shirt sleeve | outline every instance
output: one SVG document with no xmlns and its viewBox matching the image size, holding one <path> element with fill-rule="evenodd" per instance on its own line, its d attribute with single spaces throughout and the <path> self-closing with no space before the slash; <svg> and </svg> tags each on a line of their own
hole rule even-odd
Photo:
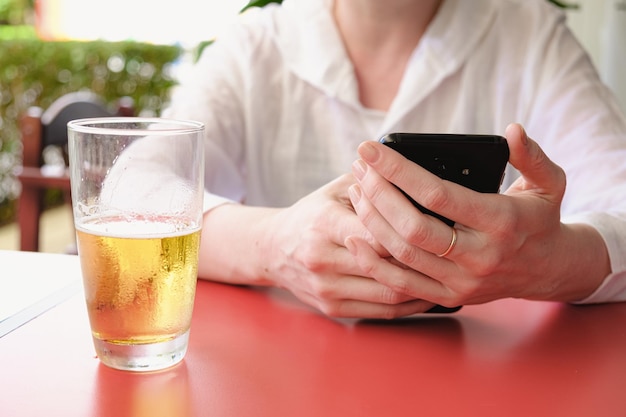
<svg viewBox="0 0 626 417">
<path fill-rule="evenodd" d="M 528 133 L 537 140 L 551 159 L 565 170 L 568 184 L 562 205 L 562 222 L 567 223 L 582 223 L 590 225 L 598 231 L 604 240 L 609 254 L 612 272 L 594 293 L 578 303 L 594 303 L 626 300 L 626 121 L 614 96 L 601 81 L 589 57 L 576 41 L 563 22 L 557 22 L 552 30 L 546 32 L 546 45 L 537 56 L 537 69 L 532 75 L 536 83 Z"/>
<path fill-rule="evenodd" d="M 181 83 L 174 87 L 169 105 L 163 112 L 163 117 L 196 120 L 205 124 L 205 187 L 206 191 L 204 208 L 205 212 L 227 201 L 243 202 L 246 194 L 245 151 L 245 126 L 242 107 L 242 101 L 246 54 L 250 47 L 244 38 L 245 33 L 225 32 L 214 43 L 206 47 L 198 62 L 189 66 L 181 77 Z"/>
<path fill-rule="evenodd" d="M 626 258 L 624 255 L 624 236 L 626 236 L 626 218 L 622 215 L 618 214 L 600 213 L 595 213 L 569 217 L 566 221 L 573 223 L 584 223 L 593 226 L 602 236 L 609 251 L 612 273 L 606 277 L 602 284 L 589 296 L 573 304 L 589 304 L 596 303 L 626 301 Z"/>
</svg>

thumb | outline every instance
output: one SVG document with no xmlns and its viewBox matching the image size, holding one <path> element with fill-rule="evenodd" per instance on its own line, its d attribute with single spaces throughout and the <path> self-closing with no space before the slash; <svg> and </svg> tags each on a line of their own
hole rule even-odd
<svg viewBox="0 0 626 417">
<path fill-rule="evenodd" d="M 541 194 L 548 194 L 560 201 L 564 195 L 566 178 L 564 171 L 560 167 L 550 160 L 537 143 L 529 137 L 521 125 L 516 123 L 509 125 L 506 129 L 505 134 L 510 150 L 510 156 L 509 161 L 521 174 L 521 178 L 519 178 L 509 190 L 516 189 L 520 191 L 533 190 Z"/>
</svg>

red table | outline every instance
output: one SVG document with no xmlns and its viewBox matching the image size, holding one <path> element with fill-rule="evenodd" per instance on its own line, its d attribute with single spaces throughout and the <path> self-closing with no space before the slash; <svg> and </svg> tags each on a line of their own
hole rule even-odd
<svg viewBox="0 0 626 417">
<path fill-rule="evenodd" d="M 626 304 L 575 306 L 554 303 L 505 300 L 478 306 L 468 306 L 452 315 L 388 321 L 332 320 L 321 316 L 282 291 L 236 287 L 200 281 L 198 287 L 188 354 L 182 363 L 166 371 L 149 374 L 132 374 L 103 367 L 94 355 L 84 303 L 80 292 L 0 339 L 0 416 L 117 416 L 238 416 L 499 416 L 626 416 Z"/>
</svg>

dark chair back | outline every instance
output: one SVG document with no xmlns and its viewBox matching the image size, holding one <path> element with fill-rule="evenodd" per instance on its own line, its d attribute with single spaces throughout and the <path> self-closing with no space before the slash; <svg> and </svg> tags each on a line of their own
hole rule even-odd
<svg viewBox="0 0 626 417">
<path fill-rule="evenodd" d="M 72 120 L 83 118 L 123 116 L 134 116 L 133 100 L 127 97 L 120 99 L 116 108 L 111 111 L 102 98 L 92 92 L 82 91 L 69 93 L 57 99 L 44 111 L 38 107 L 30 107 L 20 119 L 20 128 L 23 152 L 21 165 L 18 169 L 16 175 L 20 182 L 22 188 L 18 201 L 18 220 L 20 232 L 20 251 L 39 251 L 40 220 L 43 209 L 43 197 L 46 189 L 58 189 L 63 192 L 66 202 L 70 203 L 70 185 L 67 167 L 67 123 Z M 55 166 L 47 165 L 44 155 L 51 152 L 57 156 Z"/>
</svg>

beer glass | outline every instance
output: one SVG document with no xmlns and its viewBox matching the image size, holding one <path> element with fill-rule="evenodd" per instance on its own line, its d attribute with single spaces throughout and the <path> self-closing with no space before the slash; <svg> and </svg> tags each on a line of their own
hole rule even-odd
<svg viewBox="0 0 626 417">
<path fill-rule="evenodd" d="M 96 352 L 101 362 L 112 368 L 135 371 L 152 371 L 169 367 L 181 361 L 186 353 L 196 286 L 203 201 L 204 158 L 203 143 L 203 125 L 197 122 L 172 120 L 157 118 L 107 117 L 75 120 L 68 123 L 68 130 L 72 205 L 87 308 Z"/>
</svg>

